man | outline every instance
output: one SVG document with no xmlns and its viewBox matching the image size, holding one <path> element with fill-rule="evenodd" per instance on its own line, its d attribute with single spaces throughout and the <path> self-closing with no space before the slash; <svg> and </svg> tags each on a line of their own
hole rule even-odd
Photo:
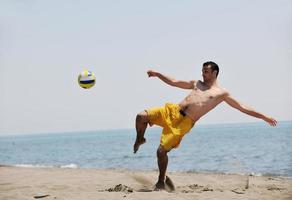
<svg viewBox="0 0 292 200">
<path fill-rule="evenodd" d="M 231 106 L 248 115 L 264 120 L 272 126 L 276 126 L 277 122 L 276 120 L 258 112 L 251 108 L 239 102 L 231 96 L 229 92 L 218 84 L 217 79 L 219 68 L 216 63 L 210 61 L 203 64 L 202 71 L 203 81 L 198 81 L 194 80 L 190 81 L 184 81 L 176 80 L 172 78 L 155 71 L 151 70 L 147 72 L 149 77 L 157 77 L 166 83 L 172 86 L 191 90 L 190 94 L 181 102 L 177 104 L 166 103 L 165 106 L 157 108 L 152 108 L 139 113 L 136 118 L 136 128 L 137 134 L 134 146 L 134 154 L 138 151 L 140 145 L 146 142 L 144 134 L 148 124 L 151 126 L 154 124 L 163 127 L 160 144 L 157 150 L 157 153 L 159 172 L 158 182 L 156 184 L 156 189 L 164 189 L 169 180 L 166 176 L 166 171 L 168 163 L 168 158 L 167 153 L 172 149 L 178 147 L 183 136 L 188 133 L 195 123 L 203 116 L 219 104 L 224 101 Z"/>
</svg>

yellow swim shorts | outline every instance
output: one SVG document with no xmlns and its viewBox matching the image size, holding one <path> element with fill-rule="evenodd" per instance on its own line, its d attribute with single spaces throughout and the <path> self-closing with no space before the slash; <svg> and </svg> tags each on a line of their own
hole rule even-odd
<svg viewBox="0 0 292 200">
<path fill-rule="evenodd" d="M 145 110 L 147 113 L 150 120 L 149 124 L 150 124 L 151 127 L 153 124 L 163 127 L 163 129 L 161 137 L 160 144 L 164 149 L 168 151 L 172 149 L 173 148 L 177 148 L 179 145 L 184 135 L 190 131 L 190 130 L 194 125 L 194 123 L 192 119 L 187 116 L 183 116 L 179 111 L 180 111 L 180 106 L 176 104 L 168 103 L 166 103 L 165 106 L 152 108 Z"/>
</svg>

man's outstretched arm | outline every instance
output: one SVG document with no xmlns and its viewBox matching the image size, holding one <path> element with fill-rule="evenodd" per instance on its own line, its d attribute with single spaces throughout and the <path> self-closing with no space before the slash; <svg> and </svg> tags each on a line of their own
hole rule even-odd
<svg viewBox="0 0 292 200">
<path fill-rule="evenodd" d="M 177 80 L 173 78 L 167 76 L 155 71 L 151 70 L 147 71 L 148 76 L 151 77 L 157 77 L 161 80 L 169 85 L 176 87 L 178 87 L 184 89 L 193 89 L 194 87 L 194 82 L 196 81 L 185 81 Z"/>
<path fill-rule="evenodd" d="M 265 121 L 271 125 L 271 126 L 275 126 L 277 125 L 277 121 L 271 117 L 269 117 L 263 114 L 258 112 L 251 108 L 247 106 L 242 104 L 228 94 L 224 99 L 225 102 L 234 108 L 238 109 L 239 110 L 244 113 L 254 117 L 259 118 Z"/>
</svg>

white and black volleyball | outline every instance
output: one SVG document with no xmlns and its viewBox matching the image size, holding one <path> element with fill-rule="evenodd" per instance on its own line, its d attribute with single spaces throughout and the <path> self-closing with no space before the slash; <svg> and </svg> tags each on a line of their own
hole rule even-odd
<svg viewBox="0 0 292 200">
<path fill-rule="evenodd" d="M 80 86 L 81 87 L 85 89 L 88 89 L 94 86 L 96 81 L 96 77 L 94 73 L 90 71 L 86 70 L 85 70 L 81 72 L 78 77 L 78 82 Z"/>
</svg>

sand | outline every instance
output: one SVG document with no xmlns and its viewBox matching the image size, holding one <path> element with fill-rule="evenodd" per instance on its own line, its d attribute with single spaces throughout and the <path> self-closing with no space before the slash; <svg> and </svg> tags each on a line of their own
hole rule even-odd
<svg viewBox="0 0 292 200">
<path fill-rule="evenodd" d="M 162 191 L 152 191 L 154 185 L 158 174 L 156 171 L 139 171 L 117 170 L 83 169 L 40 168 L 31 168 L 0 166 L 0 200 L 23 200 L 27 199 L 56 200 L 81 200 L 138 199 L 145 200 L 166 199 L 171 200 L 194 199 L 198 200 L 213 199 L 223 200 L 232 199 L 253 199 L 278 200 L 283 199 L 288 200 L 292 200 L 292 179 L 277 177 L 261 177 L 237 175 L 206 173 L 168 173 L 177 188 L 174 192 Z"/>
</svg>

